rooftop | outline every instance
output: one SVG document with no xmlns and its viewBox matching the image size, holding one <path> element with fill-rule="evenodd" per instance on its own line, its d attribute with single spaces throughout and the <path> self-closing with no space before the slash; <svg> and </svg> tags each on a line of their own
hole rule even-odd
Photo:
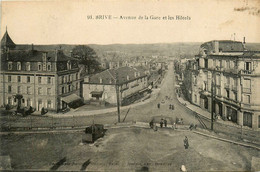
<svg viewBox="0 0 260 172">
<path fill-rule="evenodd" d="M 100 83 L 100 79 L 102 79 L 102 84 L 116 84 L 116 74 L 118 74 L 118 83 L 121 84 L 135 79 L 141 77 L 146 76 L 145 71 L 140 69 L 129 67 L 119 67 L 121 68 L 113 69 L 108 69 L 102 72 L 96 74 L 89 77 L 89 82 L 87 83 L 95 83 L 99 84 Z M 138 73 L 141 75 L 137 76 L 136 77 L 136 73 Z M 127 78 L 128 76 L 128 80 Z"/>
</svg>

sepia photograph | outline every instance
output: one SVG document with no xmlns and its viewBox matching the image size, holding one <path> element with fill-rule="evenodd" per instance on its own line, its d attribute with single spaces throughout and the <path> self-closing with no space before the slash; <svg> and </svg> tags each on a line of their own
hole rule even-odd
<svg viewBox="0 0 260 172">
<path fill-rule="evenodd" d="M 143 172 L 154 171 L 158 172 L 221 171 L 260 171 L 260 0 L 26 0 L 1 0 L 0 5 L 0 35 L 1 39 L 0 68 L 0 171 L 80 171 Z"/>
</svg>

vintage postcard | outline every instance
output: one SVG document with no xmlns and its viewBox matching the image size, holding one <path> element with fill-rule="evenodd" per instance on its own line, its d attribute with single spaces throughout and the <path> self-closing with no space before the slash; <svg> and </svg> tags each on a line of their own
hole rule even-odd
<svg viewBox="0 0 260 172">
<path fill-rule="evenodd" d="M 0 99 L 0 171 L 172 171 L 260 171 L 260 0 L 123 0 L 1 0 L 1 19 L 0 34 L 1 38 Z"/>
</svg>

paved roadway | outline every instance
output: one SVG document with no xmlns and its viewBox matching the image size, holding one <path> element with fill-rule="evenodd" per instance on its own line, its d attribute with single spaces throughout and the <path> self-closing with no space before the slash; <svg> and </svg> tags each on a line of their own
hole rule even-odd
<svg viewBox="0 0 260 172">
<path fill-rule="evenodd" d="M 188 124 L 192 123 L 195 124 L 200 125 L 197 119 L 195 118 L 194 113 L 178 102 L 175 92 L 175 80 L 173 69 L 173 64 L 170 64 L 170 66 L 161 85 L 161 89 L 157 98 L 149 103 L 142 105 L 126 110 L 121 111 L 121 121 L 128 122 L 133 121 L 137 121 L 150 122 L 153 116 L 163 116 L 172 117 L 174 121 L 176 118 L 183 118 L 184 124 Z M 116 111 L 111 113 L 103 114 L 92 116 L 80 116 L 72 118 L 59 118 L 41 117 L 37 117 L 31 116 L 26 118 L 16 117 L 11 117 L 11 122 L 7 122 L 8 117 L 2 117 L 1 124 L 2 126 L 6 126 L 10 125 L 13 127 L 47 127 L 54 126 L 58 127 L 65 126 L 83 126 L 92 124 L 93 122 L 98 123 L 105 124 L 112 123 L 116 123 L 118 118 Z M 169 110 L 169 104 L 174 104 L 174 110 Z M 156 108 L 158 103 L 162 104 L 161 105 L 160 109 Z M 172 99 L 170 100 L 165 100 L 166 95 Z M 166 103 L 162 103 L 163 100 Z"/>
</svg>

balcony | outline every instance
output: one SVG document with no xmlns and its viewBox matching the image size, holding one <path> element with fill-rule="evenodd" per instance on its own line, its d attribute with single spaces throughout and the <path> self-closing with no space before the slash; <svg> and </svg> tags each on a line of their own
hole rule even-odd
<svg viewBox="0 0 260 172">
<path fill-rule="evenodd" d="M 243 88 L 243 92 L 246 93 L 251 93 L 251 88 Z"/>
<path fill-rule="evenodd" d="M 243 74 L 250 75 L 254 73 L 253 70 L 241 70 L 241 72 L 240 70 L 241 74 Z"/>
</svg>

